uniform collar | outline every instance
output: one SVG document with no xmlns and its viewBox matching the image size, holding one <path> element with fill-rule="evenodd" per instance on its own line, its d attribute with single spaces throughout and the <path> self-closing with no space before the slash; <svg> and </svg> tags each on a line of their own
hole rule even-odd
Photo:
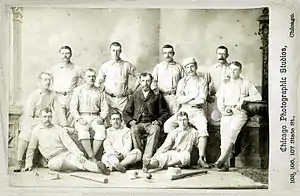
<svg viewBox="0 0 300 196">
<path fill-rule="evenodd" d="M 217 68 L 220 67 L 225 67 L 223 66 L 228 67 L 229 65 L 229 63 L 227 61 L 223 64 L 221 64 L 218 62 L 215 67 Z"/>
<path fill-rule="evenodd" d="M 70 62 L 67 67 L 69 68 L 73 68 L 74 64 L 70 61 Z M 61 68 L 65 68 L 65 65 L 62 63 L 61 62 L 59 67 Z"/>
</svg>

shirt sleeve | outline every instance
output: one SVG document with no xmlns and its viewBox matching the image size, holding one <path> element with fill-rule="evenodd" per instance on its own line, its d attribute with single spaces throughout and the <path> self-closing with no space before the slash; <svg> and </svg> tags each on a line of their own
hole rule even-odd
<svg viewBox="0 0 300 196">
<path fill-rule="evenodd" d="M 100 117 L 104 119 L 107 117 L 109 108 L 105 97 L 103 92 L 101 93 L 100 104 L 100 112 L 101 110 L 100 115 Z"/>
<path fill-rule="evenodd" d="M 194 105 L 201 104 L 205 103 L 208 93 L 208 89 L 207 80 L 203 78 L 202 77 L 200 81 L 198 81 L 199 86 L 197 90 L 198 90 L 197 98 L 196 96 L 195 99 L 188 102 L 189 104 Z"/>
<path fill-rule="evenodd" d="M 175 129 L 174 131 L 171 131 L 167 136 L 167 137 L 161 147 L 157 150 L 156 154 L 160 154 L 165 152 L 171 149 L 174 144 L 177 131 L 176 133 Z"/>
<path fill-rule="evenodd" d="M 184 92 L 185 84 L 185 78 L 184 78 L 180 80 L 177 87 L 176 95 L 176 99 L 179 104 L 183 104 L 188 102 L 192 99 L 191 98 L 186 96 Z"/>
<path fill-rule="evenodd" d="M 104 64 L 100 66 L 95 82 L 95 86 L 98 87 L 100 87 L 103 82 L 104 82 L 105 78 L 105 64 Z"/>
<path fill-rule="evenodd" d="M 26 153 L 26 158 L 25 162 L 26 168 L 29 168 L 33 166 L 33 160 L 34 152 L 38 145 L 38 141 L 37 130 L 38 132 L 37 128 L 36 128 L 32 130 L 32 132 L 29 144 L 28 143 L 28 147 Z"/>
<path fill-rule="evenodd" d="M 103 144 L 103 146 L 105 153 L 112 154 L 114 153 L 114 148 L 113 150 L 112 142 L 108 133 L 107 136 L 104 141 Z"/>
<path fill-rule="evenodd" d="M 152 73 L 153 81 L 157 82 L 158 80 L 158 65 L 156 65 L 153 70 Z"/>
<path fill-rule="evenodd" d="M 71 114 L 75 119 L 76 120 L 80 119 L 81 117 L 78 111 L 79 107 L 79 93 L 80 93 L 78 88 L 76 89 L 75 89 L 72 95 L 70 103 L 70 112 Z"/>
<path fill-rule="evenodd" d="M 130 129 L 126 128 L 123 129 L 126 129 L 126 131 L 124 135 L 123 134 L 123 139 L 124 147 L 122 151 L 120 152 L 125 156 L 131 151 L 132 147 L 132 140 L 131 136 Z"/>
<path fill-rule="evenodd" d="M 258 101 L 262 100 L 262 98 L 260 94 L 254 85 L 250 82 L 249 81 L 247 85 L 248 91 L 248 96 L 244 98 L 242 98 L 246 101 Z"/>
</svg>

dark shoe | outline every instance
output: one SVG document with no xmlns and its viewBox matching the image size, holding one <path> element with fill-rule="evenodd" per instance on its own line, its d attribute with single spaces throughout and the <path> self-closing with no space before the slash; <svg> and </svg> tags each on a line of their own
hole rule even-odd
<svg viewBox="0 0 300 196">
<path fill-rule="evenodd" d="M 17 161 L 17 165 L 16 166 L 13 170 L 13 172 L 21 172 L 22 167 L 23 163 L 23 161 Z"/>
<path fill-rule="evenodd" d="M 110 170 L 107 168 L 105 164 L 100 161 L 97 161 L 96 163 L 100 171 L 105 175 L 109 175 L 110 174 Z"/>
<path fill-rule="evenodd" d="M 144 159 L 143 162 L 143 166 L 142 171 L 146 173 L 148 172 L 150 163 L 150 159 Z"/>
<path fill-rule="evenodd" d="M 122 173 L 125 173 L 126 172 L 126 168 L 121 164 L 119 163 L 114 166 L 116 169 L 117 170 Z"/>
<path fill-rule="evenodd" d="M 223 163 L 218 161 L 216 162 L 213 164 L 212 163 L 212 167 L 219 168 L 221 168 L 223 165 Z"/>
<path fill-rule="evenodd" d="M 224 164 L 220 167 L 218 167 L 218 171 L 221 172 L 225 172 L 229 171 L 229 165 L 225 164 Z"/>
<path fill-rule="evenodd" d="M 198 162 L 197 162 L 200 167 L 204 168 L 208 169 L 206 168 L 210 168 L 210 166 L 201 158 L 199 158 Z"/>
</svg>

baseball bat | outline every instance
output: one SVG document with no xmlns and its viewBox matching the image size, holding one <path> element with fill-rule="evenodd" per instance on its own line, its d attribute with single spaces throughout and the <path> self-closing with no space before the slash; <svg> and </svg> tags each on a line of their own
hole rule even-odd
<svg viewBox="0 0 300 196">
<path fill-rule="evenodd" d="M 96 182 L 101 183 L 106 183 L 104 184 L 108 183 L 108 179 L 107 178 L 103 178 L 95 179 L 87 177 L 74 174 L 71 174 L 71 176 L 87 180 Z"/>
<path fill-rule="evenodd" d="M 207 170 L 202 170 L 204 171 L 198 171 L 185 173 L 176 175 L 173 175 L 171 178 L 171 180 L 175 180 L 180 179 L 187 177 L 193 176 L 199 174 L 207 174 Z"/>
</svg>

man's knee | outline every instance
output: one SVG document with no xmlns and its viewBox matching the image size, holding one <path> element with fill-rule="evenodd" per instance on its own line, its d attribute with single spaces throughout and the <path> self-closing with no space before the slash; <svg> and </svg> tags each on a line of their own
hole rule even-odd
<svg viewBox="0 0 300 196">
<path fill-rule="evenodd" d="M 134 135 L 138 135 L 139 133 L 139 126 L 137 125 L 133 125 L 130 130 L 131 134 Z"/>
<path fill-rule="evenodd" d="M 156 125 L 152 125 L 149 129 L 149 134 L 151 135 L 155 134 L 159 134 L 161 129 L 160 126 Z"/>
</svg>

